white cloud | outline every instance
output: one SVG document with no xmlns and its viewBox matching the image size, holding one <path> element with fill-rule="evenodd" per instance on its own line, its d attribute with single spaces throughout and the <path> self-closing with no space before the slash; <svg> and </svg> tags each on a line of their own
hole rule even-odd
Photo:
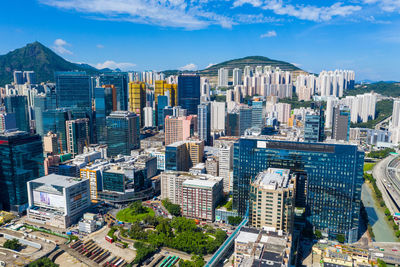
<svg viewBox="0 0 400 267">
<path fill-rule="evenodd" d="M 258 7 L 262 5 L 262 1 L 260 0 L 235 0 L 233 4 L 233 7 L 237 7 L 241 6 L 245 4 L 249 4 L 255 7 Z"/>
<path fill-rule="evenodd" d="M 400 0 L 364 0 L 364 3 L 367 4 L 375 4 L 379 6 L 383 11 L 390 12 L 400 12 Z"/>
<path fill-rule="evenodd" d="M 196 68 L 198 68 L 196 64 L 192 63 L 190 63 L 186 65 L 179 68 L 179 70 L 183 71 L 187 70 L 188 71 L 193 71 L 198 69 Z"/>
<path fill-rule="evenodd" d="M 65 46 L 69 46 L 71 45 L 64 40 L 59 38 L 60 39 L 56 39 L 54 42 L 53 50 L 60 54 L 73 54 L 70 50 L 66 49 Z"/>
<path fill-rule="evenodd" d="M 112 69 L 118 69 L 116 68 L 123 70 L 132 70 L 130 69 L 136 66 L 136 64 L 132 63 L 118 63 L 114 61 L 110 60 L 108 60 L 103 63 L 97 63 L 95 67 L 99 69 L 107 68 Z"/>
<path fill-rule="evenodd" d="M 97 44 L 96 47 L 100 49 L 104 48 L 104 45 L 100 44 Z"/>
<path fill-rule="evenodd" d="M 39 0 L 41 3 L 61 9 L 72 10 L 92 15 L 97 19 L 113 20 L 173 27 L 179 27 L 187 29 L 199 29 L 204 28 L 210 25 L 220 25 L 229 29 L 233 24 L 230 18 L 204 9 L 208 1 L 200 0 L 193 0 L 189 1 L 181 0 Z"/>
<path fill-rule="evenodd" d="M 268 33 L 262 34 L 261 33 L 260 38 L 265 38 L 276 37 L 277 35 L 276 31 L 272 30 L 270 31 L 266 32 Z"/>
</svg>

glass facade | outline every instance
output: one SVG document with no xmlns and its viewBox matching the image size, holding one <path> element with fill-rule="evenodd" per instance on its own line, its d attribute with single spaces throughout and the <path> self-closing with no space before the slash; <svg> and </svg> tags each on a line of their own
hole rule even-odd
<svg viewBox="0 0 400 267">
<path fill-rule="evenodd" d="M 157 97 L 158 101 L 157 108 L 157 125 L 162 128 L 163 128 L 164 124 L 164 119 L 165 117 L 164 112 L 164 108 L 168 106 L 168 97 L 163 95 L 161 95 Z"/>
<path fill-rule="evenodd" d="M 344 234 L 349 242 L 354 242 L 358 237 L 361 196 L 361 189 L 363 181 L 364 152 L 358 150 L 357 146 L 347 145 L 317 143 L 313 144 L 307 143 L 280 141 L 250 138 L 242 138 L 234 146 L 233 202 L 234 208 L 238 210 L 239 214 L 244 214 L 246 210 L 246 204 L 249 198 L 249 185 L 258 173 L 269 168 L 284 168 L 289 169 L 296 174 L 306 176 L 307 182 L 302 181 L 306 186 L 306 217 L 308 222 L 318 229 L 325 230 L 332 238 L 339 234 Z"/>
<path fill-rule="evenodd" d="M 106 171 L 104 172 L 103 173 L 103 189 L 104 191 L 108 191 L 124 193 L 125 191 L 125 175 L 122 173 L 114 172 L 110 171 Z"/>
<path fill-rule="evenodd" d="M 97 143 L 101 144 L 105 144 L 107 140 L 106 121 L 106 117 L 110 115 L 113 110 L 113 96 L 112 87 L 98 87 L 94 89 L 95 113 L 95 123 Z"/>
<path fill-rule="evenodd" d="M 128 74 L 126 73 L 116 72 L 118 73 L 106 73 L 101 75 L 100 78 L 100 85 L 103 86 L 113 85 L 115 87 L 116 93 L 115 91 L 116 101 L 116 109 L 113 110 L 127 111 L 128 109 L 128 80 L 129 82 Z"/>
<path fill-rule="evenodd" d="M 197 123 L 199 139 L 204 140 L 206 145 L 210 144 L 211 140 L 211 117 L 210 104 L 208 103 L 203 103 L 198 106 L 198 118 L 197 116 L 198 124 Z"/>
<path fill-rule="evenodd" d="M 91 81 L 90 77 L 84 72 L 55 72 L 56 87 L 57 103 L 57 107 L 62 108 L 72 108 L 77 107 L 82 108 L 91 108 Z"/>
<path fill-rule="evenodd" d="M 200 103 L 200 75 L 191 74 L 178 75 L 178 105 L 187 110 L 187 115 L 193 115 L 197 114 L 197 107 Z"/>
<path fill-rule="evenodd" d="M 251 105 L 252 113 L 252 127 L 256 127 L 261 128 L 263 127 L 263 102 L 261 101 L 252 101 L 252 107 Z"/>
<path fill-rule="evenodd" d="M 44 175 L 43 162 L 43 151 L 41 137 L 38 135 L 31 135 L 25 132 L 10 132 L 12 133 L 0 134 L 0 209 L 9 210 L 17 212 L 21 212 L 25 210 L 28 202 L 27 187 L 27 182 L 40 177 Z"/>
<path fill-rule="evenodd" d="M 7 113 L 11 114 L 11 113 L 15 114 L 16 127 L 21 131 L 23 131 L 30 132 L 29 121 L 28 109 L 27 96 L 15 95 L 13 96 L 8 96 L 3 99 L 6 110 Z"/>
</svg>

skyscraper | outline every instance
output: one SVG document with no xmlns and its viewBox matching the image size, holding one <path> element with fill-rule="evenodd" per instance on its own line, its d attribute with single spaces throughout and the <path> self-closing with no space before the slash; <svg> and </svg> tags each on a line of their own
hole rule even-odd
<svg viewBox="0 0 400 267">
<path fill-rule="evenodd" d="M 226 68 L 220 68 L 218 71 L 218 86 L 225 87 L 229 86 L 228 85 L 228 80 L 229 70 Z"/>
<path fill-rule="evenodd" d="M 0 132 L 9 130 L 18 128 L 17 127 L 16 124 L 15 114 L 13 113 L 8 114 L 6 113 L 0 113 Z"/>
<path fill-rule="evenodd" d="M 187 140 L 190 136 L 191 135 L 190 131 L 191 125 L 191 116 L 183 117 L 179 117 L 167 116 L 165 119 L 165 144 L 166 146 L 175 142 Z"/>
<path fill-rule="evenodd" d="M 143 120 L 144 122 L 143 127 L 151 127 L 155 126 L 153 124 L 154 121 L 153 116 L 153 108 L 151 107 L 144 107 L 143 110 L 144 119 Z"/>
<path fill-rule="evenodd" d="M 168 106 L 168 97 L 163 95 L 160 95 L 156 98 L 158 99 L 157 110 L 157 124 L 161 130 L 164 126 L 164 119 L 166 115 L 173 115 L 171 114 L 164 114 L 164 108 Z"/>
<path fill-rule="evenodd" d="M 24 71 L 23 74 L 24 81 L 27 82 L 27 83 L 33 85 L 31 84 L 35 84 L 37 83 L 36 80 L 36 75 L 34 71 Z"/>
<path fill-rule="evenodd" d="M 112 72 L 114 73 L 109 73 L 101 74 L 100 77 L 100 84 L 101 86 L 108 85 L 112 85 L 115 87 L 116 103 L 116 110 L 121 111 L 127 111 L 128 109 L 128 75 L 127 73 L 117 72 Z"/>
<path fill-rule="evenodd" d="M 305 116 L 304 133 L 304 141 L 307 142 L 323 142 L 325 138 L 324 127 L 324 115 L 322 110 L 319 111 L 314 114 L 308 114 Z"/>
<path fill-rule="evenodd" d="M 261 100 L 253 100 L 251 105 L 252 113 L 252 127 L 262 128 L 263 126 L 263 101 Z"/>
<path fill-rule="evenodd" d="M 22 71 L 14 71 L 13 74 L 14 79 L 14 83 L 18 85 L 24 84 L 23 73 Z"/>
<path fill-rule="evenodd" d="M 55 75 L 56 85 L 57 107 L 62 108 L 85 108 L 87 109 L 91 108 L 91 83 L 90 76 L 86 75 L 86 72 L 56 72 Z"/>
<path fill-rule="evenodd" d="M 89 119 L 86 118 L 82 119 L 70 120 L 66 121 L 66 133 L 67 147 L 68 153 L 72 154 L 74 156 L 78 155 L 83 153 L 83 148 L 87 145 L 88 145 L 90 141 L 89 138 Z"/>
<path fill-rule="evenodd" d="M 250 191 L 249 184 L 253 181 L 257 174 L 269 168 L 282 168 L 289 169 L 296 175 L 306 176 L 307 193 L 306 214 L 307 221 L 317 229 L 325 231 L 330 237 L 335 238 L 337 234 L 345 234 L 347 242 L 353 242 L 357 240 L 359 229 L 361 194 L 361 189 L 363 181 L 364 152 L 359 150 L 357 146 L 320 143 L 313 144 L 296 142 L 268 140 L 263 138 L 242 138 L 234 145 L 233 207 L 241 214 L 245 213 Z"/>
<path fill-rule="evenodd" d="M 246 130 L 251 128 L 252 126 L 252 109 L 246 105 L 242 105 L 239 109 L 239 134 L 240 136 L 244 135 L 244 134 Z"/>
<path fill-rule="evenodd" d="M 334 118 L 332 128 L 332 139 L 338 140 L 347 141 L 349 140 L 350 126 L 350 111 L 347 107 L 343 106 L 339 106 L 335 107 L 333 112 L 334 114 Z"/>
<path fill-rule="evenodd" d="M 140 148 L 140 143 L 139 139 L 140 135 L 140 125 L 139 116 L 133 113 L 126 111 L 114 111 L 106 118 L 107 132 L 107 146 L 108 144 L 107 155 L 108 157 L 112 157 L 116 156 L 120 154 L 125 155 L 131 155 L 131 150 Z"/>
<path fill-rule="evenodd" d="M 204 141 L 206 145 L 209 145 L 211 141 L 211 118 L 210 103 L 203 103 L 199 105 L 198 106 L 198 117 L 197 115 L 198 123 L 198 131 L 199 139 Z"/>
<path fill-rule="evenodd" d="M 44 175 L 43 162 L 43 151 L 41 137 L 38 135 L 32 135 L 25 132 L 17 131 L 13 132 L 0 133 L 0 209 L 18 212 L 23 212 L 27 207 L 28 199 L 26 183 L 29 181 Z"/>
<path fill-rule="evenodd" d="M 200 76 L 195 74 L 183 74 L 178 76 L 178 103 L 183 109 L 187 109 L 188 115 L 192 115 L 197 114 L 197 107 L 200 103 Z"/>
<path fill-rule="evenodd" d="M 146 84 L 142 82 L 140 83 L 129 83 L 129 111 L 140 115 L 141 126 L 143 127 L 144 125 L 144 112 L 143 110 L 145 106 L 146 108 Z"/>
<path fill-rule="evenodd" d="M 225 118 L 226 114 L 225 102 L 217 102 L 215 101 L 210 103 L 211 107 L 211 131 L 224 131 L 225 129 Z"/>
<path fill-rule="evenodd" d="M 116 91 L 114 85 L 109 85 L 101 87 L 96 87 L 94 90 L 95 115 L 97 143 L 103 144 L 107 141 L 106 121 L 106 117 L 110 115 L 112 111 L 116 111 Z"/>
<path fill-rule="evenodd" d="M 8 114 L 14 113 L 15 115 L 16 127 L 21 131 L 31 132 L 30 131 L 28 112 L 28 107 L 27 98 L 26 96 L 18 95 L 11 95 L 13 96 L 8 96 L 3 99 L 6 110 Z"/>
<path fill-rule="evenodd" d="M 239 85 L 243 84 L 242 83 L 242 70 L 238 68 L 234 68 L 236 69 L 233 69 L 233 84 L 234 86 Z"/>
</svg>

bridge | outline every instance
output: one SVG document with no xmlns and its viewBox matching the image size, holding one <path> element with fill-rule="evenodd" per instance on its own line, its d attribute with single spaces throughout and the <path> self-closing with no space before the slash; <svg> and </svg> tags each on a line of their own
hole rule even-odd
<svg viewBox="0 0 400 267">
<path fill-rule="evenodd" d="M 243 227 L 248 224 L 249 207 L 247 204 L 247 208 L 245 216 L 243 218 L 242 222 L 239 224 L 235 230 L 225 241 L 213 255 L 210 260 L 209 260 L 205 266 L 205 267 L 209 267 L 220 266 L 218 264 L 223 256 L 227 253 L 234 243 L 234 241 L 239 234 L 242 227 Z"/>
</svg>

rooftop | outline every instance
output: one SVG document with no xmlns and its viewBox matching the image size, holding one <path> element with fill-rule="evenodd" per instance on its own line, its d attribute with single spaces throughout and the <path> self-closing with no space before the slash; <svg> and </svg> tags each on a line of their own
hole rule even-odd
<svg viewBox="0 0 400 267">
<path fill-rule="evenodd" d="M 247 243 L 251 242 L 255 243 L 256 242 L 259 235 L 258 233 L 249 232 L 245 231 L 241 231 L 238 236 L 235 240 L 236 242 L 243 243 Z"/>
<path fill-rule="evenodd" d="M 51 175 L 43 176 L 43 177 L 32 180 L 31 182 L 42 183 L 48 185 L 60 186 L 66 188 L 82 182 L 82 180 L 80 180 L 77 178 L 73 177 L 65 176 L 54 174 L 49 174 Z"/>
<path fill-rule="evenodd" d="M 266 189 L 270 189 L 273 190 L 279 188 L 286 188 L 289 186 L 290 170 L 288 169 L 284 169 L 270 168 L 258 174 L 254 183 Z"/>
<path fill-rule="evenodd" d="M 182 183 L 183 186 L 187 186 L 204 187 L 211 188 L 219 181 L 215 180 L 198 179 L 195 179 L 191 180 L 187 180 Z"/>
</svg>

